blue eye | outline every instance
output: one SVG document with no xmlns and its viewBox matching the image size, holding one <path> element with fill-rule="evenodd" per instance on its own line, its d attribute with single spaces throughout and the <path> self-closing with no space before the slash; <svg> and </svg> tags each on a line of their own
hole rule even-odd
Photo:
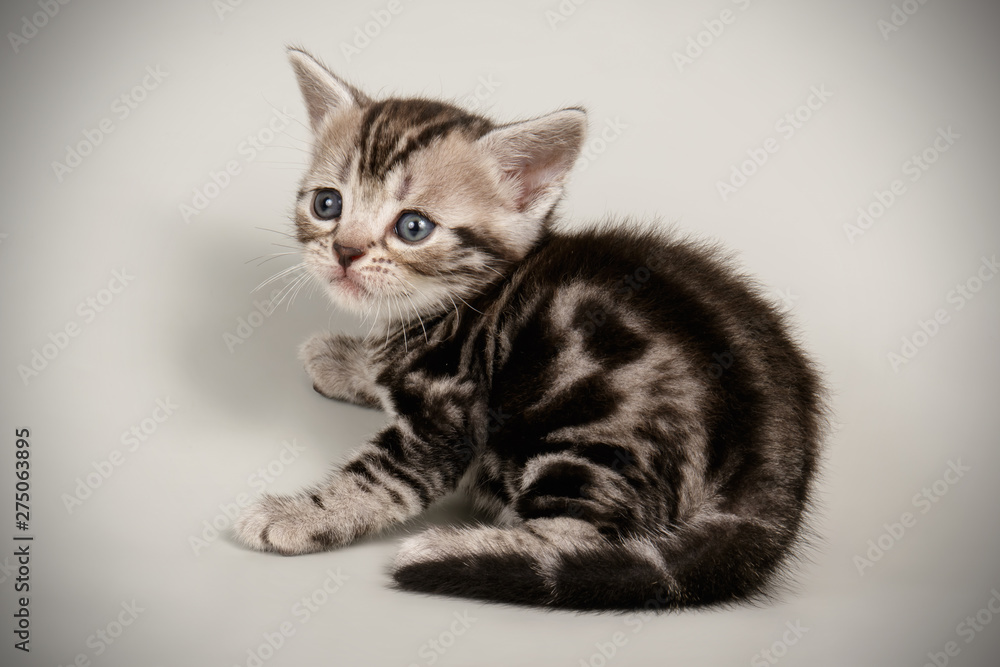
<svg viewBox="0 0 1000 667">
<path fill-rule="evenodd" d="M 319 218 L 325 220 L 329 220 L 340 217 L 342 211 L 342 199 L 340 193 L 334 189 L 321 189 L 316 192 L 313 202 L 313 212 Z"/>
<path fill-rule="evenodd" d="M 407 242 L 414 243 L 421 241 L 428 237 L 435 227 L 434 223 L 426 217 L 418 213 L 412 212 L 404 212 L 400 217 L 395 226 L 395 231 L 398 236 Z"/>
</svg>

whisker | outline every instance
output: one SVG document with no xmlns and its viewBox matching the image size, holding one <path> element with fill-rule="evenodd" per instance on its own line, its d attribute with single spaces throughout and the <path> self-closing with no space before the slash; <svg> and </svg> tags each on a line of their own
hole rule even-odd
<svg viewBox="0 0 1000 667">
<path fill-rule="evenodd" d="M 254 227 L 257 229 L 262 231 L 266 231 L 279 234 L 287 237 L 294 240 L 297 240 L 294 235 L 284 231 L 267 228 L 261 227 Z"/>
<path fill-rule="evenodd" d="M 244 262 L 245 264 L 259 260 L 263 260 L 256 264 L 259 266 L 267 262 L 282 256 L 297 255 L 297 251 L 272 253 L 255 257 Z"/>
<path fill-rule="evenodd" d="M 313 141 L 299 138 L 286 131 L 281 133 L 286 137 L 303 144 L 311 148 L 313 145 Z M 294 120 L 294 116 L 289 116 L 292 117 Z"/>
<path fill-rule="evenodd" d="M 280 290 L 278 294 L 268 302 L 268 309 L 272 312 L 279 306 L 285 295 L 290 288 L 294 283 L 290 282 L 280 288 Z"/>
<path fill-rule="evenodd" d="M 400 315 L 401 329 L 404 340 L 404 353 L 408 353 L 408 344 L 406 332 L 406 323 L 401 310 L 400 311 Z M 394 303 L 396 303 L 397 309 L 399 308 L 398 303 L 398 299 L 394 294 L 393 299 Z M 387 327 L 387 337 L 386 341 L 388 342 L 388 335 L 389 327 Z"/>
<path fill-rule="evenodd" d="M 298 118 L 291 114 L 286 114 L 283 109 L 276 107 L 262 92 L 261 96 L 270 107 L 274 110 L 291 119 L 296 122 L 311 133 L 312 133 L 312 129 L 304 124 Z"/>
<path fill-rule="evenodd" d="M 456 315 L 456 323 L 460 321 L 461 317 L 461 315 L 457 307 L 457 305 L 452 297 L 449 292 L 447 295 L 452 302 Z"/>
<path fill-rule="evenodd" d="M 263 148 L 279 149 L 287 149 L 301 151 L 310 155 L 312 151 L 303 148 L 298 146 L 291 146 L 280 144 L 272 144 L 263 146 Z M 295 138 L 286 134 L 285 136 L 291 138 Z"/>
<path fill-rule="evenodd" d="M 307 272 L 298 276 L 284 287 L 276 299 L 276 303 L 275 307 L 287 298 L 297 286 L 301 284 L 303 280 L 307 280 L 309 275 Z M 286 301 L 286 311 L 290 308 L 290 303 Z"/>
<path fill-rule="evenodd" d="M 489 269 L 495 273 L 502 278 L 505 278 L 506 276 L 488 264 L 485 264 L 485 267 Z"/>
<path fill-rule="evenodd" d="M 377 308 L 375 316 L 373 319 L 372 326 L 366 336 L 366 340 L 370 338 L 378 322 L 378 320 L 381 310 L 381 306 L 382 298 L 380 294 L 377 303 Z"/>
<path fill-rule="evenodd" d="M 406 295 L 407 299 L 409 300 L 414 313 L 416 316 L 421 327 L 425 341 L 429 343 L 429 341 L 425 325 L 420 314 L 415 305 L 411 297 L 407 293 Z"/>
<path fill-rule="evenodd" d="M 286 307 L 286 311 L 289 307 L 290 308 L 299 293 L 301 292 L 302 288 L 310 283 L 311 273 L 305 273 L 299 281 L 298 280 L 297 286 L 293 292 L 289 301 Z"/>
<path fill-rule="evenodd" d="M 461 295 L 456 294 L 455 296 L 457 296 L 459 300 L 460 300 L 469 308 L 475 312 L 481 315 L 483 314 L 482 312 L 473 307 L 460 296 Z"/>
<path fill-rule="evenodd" d="M 420 324 L 423 331 L 425 342 L 429 342 L 426 329 L 421 316 L 413 300 L 408 293 L 404 292 L 404 296 L 408 299 L 412 307 L 412 309 Z M 403 279 L 402 277 L 390 274 L 395 278 L 401 282 L 404 282 L 419 293 L 423 294 L 419 289 L 407 280 Z"/>
<path fill-rule="evenodd" d="M 311 286 L 310 291 L 307 298 L 311 300 L 313 297 L 316 291 L 319 287 L 322 282 L 318 280 L 314 280 L 310 282 Z"/>
<path fill-rule="evenodd" d="M 278 272 L 262 282 L 250 292 L 254 293 L 258 291 L 266 285 L 280 278 L 290 274 L 296 271 L 301 271 L 306 270 L 305 262 L 301 262 Z"/>
</svg>

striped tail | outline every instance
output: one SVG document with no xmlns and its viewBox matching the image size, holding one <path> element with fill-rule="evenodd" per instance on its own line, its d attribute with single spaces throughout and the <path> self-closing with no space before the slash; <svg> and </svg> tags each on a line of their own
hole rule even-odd
<svg viewBox="0 0 1000 667">
<path fill-rule="evenodd" d="M 788 550 L 791 536 L 788 531 L 762 522 L 717 514 L 681 527 L 667 535 L 607 539 L 584 521 L 567 518 L 536 519 L 511 527 L 432 528 L 406 541 L 395 562 L 393 576 L 397 586 L 405 590 L 455 596 L 509 604 L 581 610 L 666 610 L 728 603 L 764 597 Z"/>
</svg>

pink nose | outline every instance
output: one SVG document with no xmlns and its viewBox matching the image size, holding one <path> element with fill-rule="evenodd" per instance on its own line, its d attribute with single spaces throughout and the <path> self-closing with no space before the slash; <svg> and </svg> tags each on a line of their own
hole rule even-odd
<svg viewBox="0 0 1000 667">
<path fill-rule="evenodd" d="M 355 261 L 364 255 L 364 251 L 362 249 L 353 247 L 346 247 L 335 242 L 333 245 L 334 250 L 338 258 L 340 265 L 346 269 L 348 267 Z"/>
</svg>

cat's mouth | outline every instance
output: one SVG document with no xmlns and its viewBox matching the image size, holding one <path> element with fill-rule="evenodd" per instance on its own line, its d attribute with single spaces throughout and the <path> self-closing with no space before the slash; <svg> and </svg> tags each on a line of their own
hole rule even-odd
<svg viewBox="0 0 1000 667">
<path fill-rule="evenodd" d="M 371 282 L 361 272 L 351 268 L 345 268 L 335 265 L 324 267 L 326 281 L 331 291 L 353 303 L 360 304 L 366 303 L 375 296 Z"/>
<path fill-rule="evenodd" d="M 363 283 L 358 278 L 345 272 L 338 276 L 334 276 L 330 279 L 329 283 L 337 289 L 354 298 L 364 298 L 369 296 L 369 291 Z"/>
<path fill-rule="evenodd" d="M 314 274 L 325 283 L 332 293 L 358 299 L 369 297 L 371 293 L 361 276 L 355 271 L 346 270 L 342 267 L 324 262 L 315 262 L 312 267 Z"/>
<path fill-rule="evenodd" d="M 373 304 L 379 305 L 385 297 L 394 296 L 387 289 L 384 273 L 375 275 L 366 270 L 360 270 L 354 266 L 346 267 L 324 260 L 312 259 L 308 262 L 313 273 L 326 287 L 327 294 L 335 303 L 349 310 L 364 314 L 371 310 Z"/>
</svg>

